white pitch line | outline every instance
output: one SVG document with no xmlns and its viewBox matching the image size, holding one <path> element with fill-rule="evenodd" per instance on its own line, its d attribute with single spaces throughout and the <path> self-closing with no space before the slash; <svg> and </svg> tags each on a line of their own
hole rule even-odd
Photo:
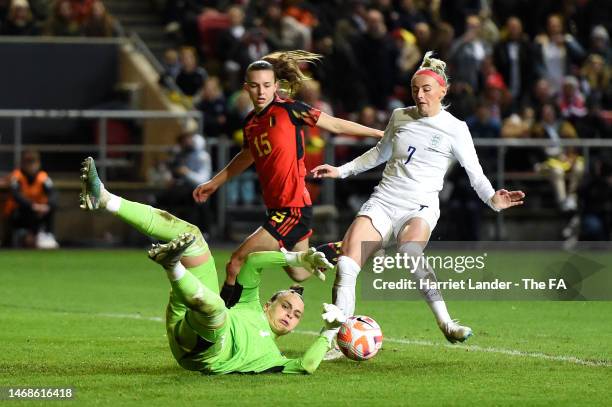
<svg viewBox="0 0 612 407">
<path fill-rule="evenodd" d="M 383 342 L 388 342 L 406 345 L 412 345 L 438 347 L 442 347 L 454 350 L 458 350 L 490 353 L 507 355 L 512 356 L 527 357 L 555 361 L 566 362 L 588 366 L 611 367 L 612 362 L 605 360 L 587 360 L 578 358 L 573 356 L 555 355 L 549 355 L 537 352 L 528 352 L 516 350 L 499 348 L 485 347 L 477 345 L 459 345 L 443 344 L 422 340 L 401 339 L 384 337 Z M 311 331 L 294 331 L 297 333 L 312 335 L 319 335 L 319 332 Z"/>
<path fill-rule="evenodd" d="M 437 343 L 424 340 L 402 339 L 385 337 L 383 341 L 405 345 L 411 345 L 435 347 L 443 347 L 448 349 L 457 350 L 489 353 L 530 358 L 540 359 L 558 362 L 566 362 L 585 366 L 608 367 L 612 367 L 612 362 L 607 360 L 587 360 L 578 358 L 574 356 L 556 355 L 549 355 L 538 352 L 528 352 L 516 350 L 490 347 L 484 347 L 477 345 L 454 345 Z M 157 317 L 146 317 L 139 314 L 94 313 L 93 315 L 104 317 L 116 318 L 135 319 L 159 322 L 163 322 L 163 318 Z M 295 333 L 315 336 L 320 332 L 296 330 Z"/>
</svg>

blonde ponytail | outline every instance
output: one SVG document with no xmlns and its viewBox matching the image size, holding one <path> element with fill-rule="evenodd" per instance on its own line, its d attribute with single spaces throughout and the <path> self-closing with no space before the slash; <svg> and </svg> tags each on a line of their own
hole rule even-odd
<svg viewBox="0 0 612 407">
<path fill-rule="evenodd" d="M 423 60 L 419 68 L 419 70 L 425 69 L 430 70 L 441 76 L 446 84 L 448 84 L 448 77 L 446 73 L 446 63 L 440 59 L 432 58 L 433 51 L 429 51 L 424 54 Z"/>
<path fill-rule="evenodd" d="M 261 59 L 271 64 L 274 68 L 275 75 L 280 84 L 280 89 L 290 96 L 296 93 L 300 88 L 303 82 L 312 78 L 303 73 L 299 65 L 303 63 L 309 63 L 313 64 L 321 60 L 322 55 L 300 50 L 287 51 L 275 52 L 265 56 Z"/>
</svg>

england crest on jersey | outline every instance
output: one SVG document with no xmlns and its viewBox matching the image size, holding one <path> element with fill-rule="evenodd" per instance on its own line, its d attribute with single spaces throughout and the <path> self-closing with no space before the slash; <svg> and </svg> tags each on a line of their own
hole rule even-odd
<svg viewBox="0 0 612 407">
<path fill-rule="evenodd" d="M 441 135 L 439 134 L 435 134 L 432 138 L 430 145 L 430 147 L 435 149 L 436 148 L 439 146 L 441 139 Z"/>
</svg>

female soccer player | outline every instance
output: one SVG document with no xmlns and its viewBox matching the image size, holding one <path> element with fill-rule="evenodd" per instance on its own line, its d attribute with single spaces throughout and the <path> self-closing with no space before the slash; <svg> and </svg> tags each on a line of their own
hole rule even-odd
<svg viewBox="0 0 612 407">
<path fill-rule="evenodd" d="M 280 247 L 302 251 L 308 247 L 311 231 L 312 203 L 305 185 L 304 144 L 302 126 L 318 127 L 333 133 L 362 136 L 382 137 L 383 132 L 348 121 L 332 117 L 302 102 L 280 98 L 277 94 L 282 84 L 285 92 L 290 94 L 296 91 L 301 82 L 308 79 L 299 68 L 299 63 L 317 62 L 321 56 L 304 51 L 276 52 L 250 64 L 246 71 L 244 88 L 248 93 L 255 109 L 247 116 L 243 129 L 245 145 L 229 164 L 209 181 L 198 186 L 193 193 L 196 202 L 205 202 L 219 187 L 254 163 L 259 179 L 268 217 L 265 223 L 249 236 L 233 254 L 226 268 L 226 279 L 221 294 L 229 307 L 239 298 L 240 287 L 235 285 L 237 275 L 248 253 L 259 250 L 276 250 Z M 310 272 L 294 267 L 286 269 L 292 279 L 302 281 L 310 276 Z"/>
<path fill-rule="evenodd" d="M 277 292 L 262 308 L 259 299 L 259 286 L 262 269 L 271 267 L 300 266 L 310 270 L 331 267 L 323 253 L 310 249 L 304 252 L 254 252 L 246 259 L 238 278 L 243 290 L 236 306 L 228 310 L 219 296 L 215 264 L 206 242 L 197 227 L 156 208 L 123 199 L 108 192 L 98 177 L 93 159 L 89 157 L 84 162 L 81 170 L 82 190 L 79 206 L 86 210 L 106 210 L 143 233 L 170 243 L 153 245 L 147 255 L 165 269 L 171 285 L 170 297 L 166 314 L 166 327 L 170 348 L 179 365 L 186 369 L 212 374 L 222 374 L 234 372 L 253 372 L 312 373 L 317 369 L 335 334 L 335 330 L 345 318 L 336 306 L 324 304 L 325 326 L 320 335 L 300 359 L 289 359 L 282 356 L 275 342 L 277 337 L 290 333 L 298 324 L 304 311 L 303 287 L 295 287 Z"/>
<path fill-rule="evenodd" d="M 412 96 L 417 106 L 394 110 L 383 137 L 376 146 L 350 162 L 336 168 L 326 164 L 313 168 L 314 177 L 343 178 L 363 172 L 382 163 L 387 162 L 380 182 L 369 199 L 362 207 L 346 233 L 342 245 L 343 255 L 339 259 L 333 293 L 334 303 L 348 315 L 353 315 L 355 304 L 355 287 L 357 276 L 366 260 L 393 236 L 397 242 L 399 252 L 416 257 L 421 255 L 439 218 L 439 206 L 438 193 L 442 189 L 444 176 L 453 158 L 457 159 L 467 172 L 472 186 L 482 200 L 496 211 L 522 204 L 525 194 L 521 191 L 494 190 L 482 170 L 467 125 L 445 110 L 442 101 L 448 89 L 448 82 L 443 61 L 432 58 L 429 51 L 411 81 Z M 471 329 L 452 320 L 438 290 L 423 291 L 442 332 L 451 343 L 462 342 L 472 334 Z M 426 265 L 414 271 L 417 279 L 436 279 L 433 270 Z M 371 245 L 364 245 L 362 251 L 362 242 L 375 242 Z"/>
</svg>

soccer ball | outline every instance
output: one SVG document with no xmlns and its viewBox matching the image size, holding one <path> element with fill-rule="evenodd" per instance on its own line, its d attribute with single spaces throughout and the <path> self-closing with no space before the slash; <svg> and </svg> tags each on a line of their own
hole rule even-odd
<svg viewBox="0 0 612 407">
<path fill-rule="evenodd" d="M 365 316 L 351 316 L 341 326 L 337 336 L 337 342 L 340 349 L 347 358 L 358 361 L 366 360 L 375 356 L 382 345 L 383 337 L 380 327 L 372 318 Z"/>
</svg>

